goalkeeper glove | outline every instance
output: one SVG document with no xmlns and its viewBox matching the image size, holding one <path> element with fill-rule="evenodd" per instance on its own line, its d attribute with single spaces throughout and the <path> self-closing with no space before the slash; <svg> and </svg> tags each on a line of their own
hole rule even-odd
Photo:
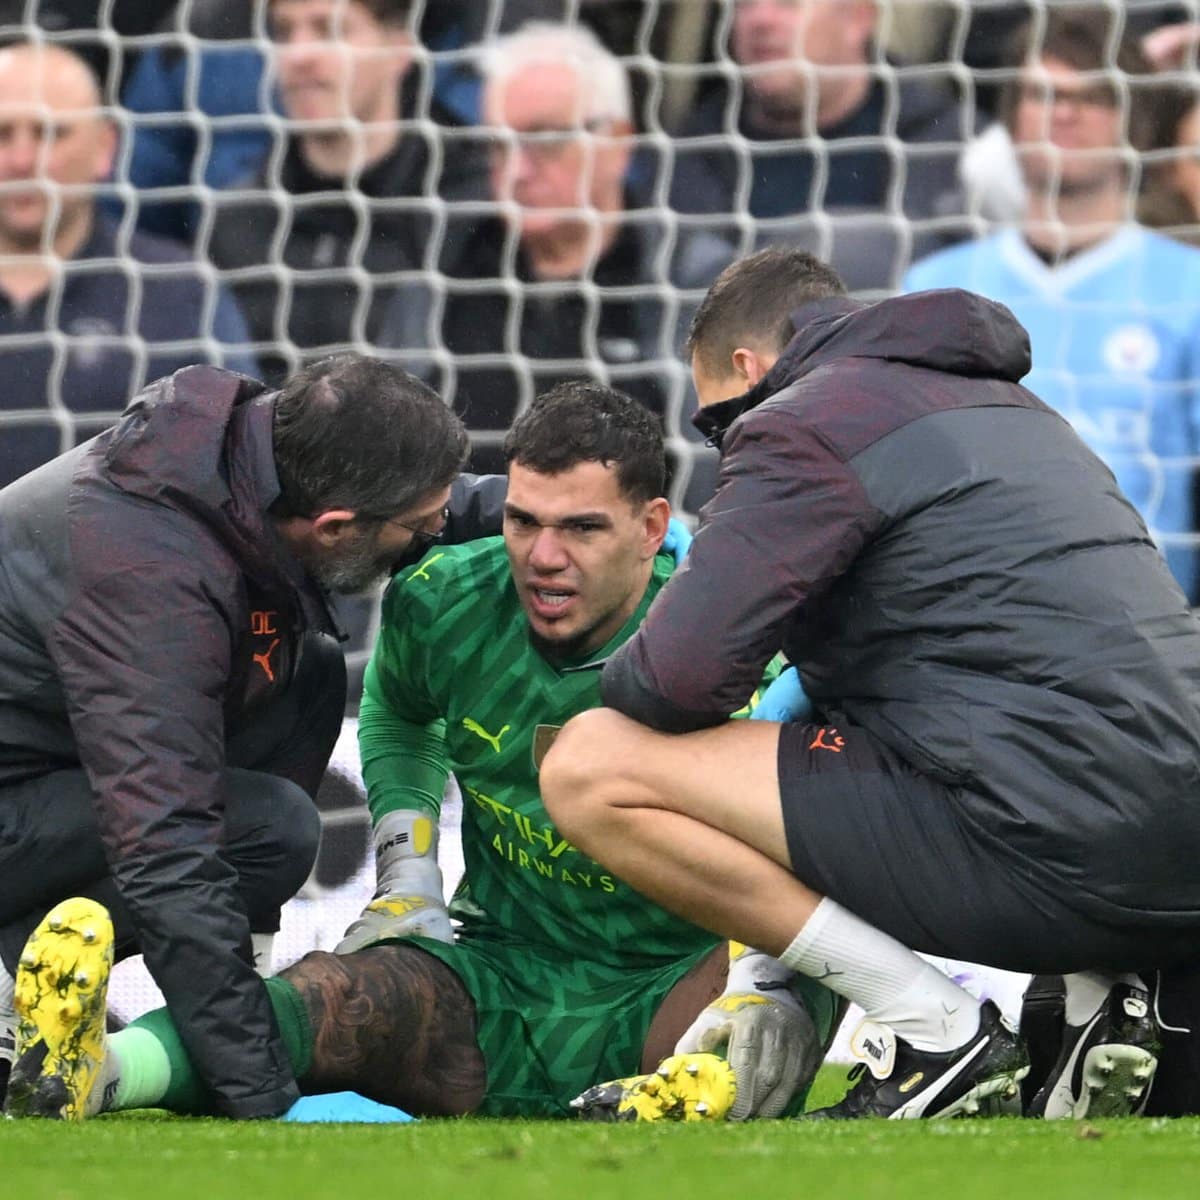
<svg viewBox="0 0 1200 1200">
<path fill-rule="evenodd" d="M 278 1119 L 285 1122 L 308 1123 L 400 1123 L 411 1122 L 416 1119 L 403 1110 L 389 1105 L 378 1103 L 351 1091 L 310 1096 L 302 1096 Z"/>
<path fill-rule="evenodd" d="M 811 1015 L 787 987 L 794 973 L 762 952 L 731 941 L 729 975 L 724 993 L 703 1010 L 676 1044 L 675 1055 L 723 1051 L 736 1079 L 736 1096 L 727 1116 L 731 1120 L 779 1117 L 796 1095 L 810 1084 L 823 1058 L 823 1048 Z"/>
<path fill-rule="evenodd" d="M 769 685 L 758 703 L 750 713 L 750 719 L 784 722 L 807 720 L 813 714 L 813 705 L 805 692 L 795 667 L 789 666 Z"/>
<path fill-rule="evenodd" d="M 348 954 L 387 939 L 421 936 L 449 943 L 453 941 L 453 932 L 443 896 L 443 880 L 437 860 L 438 826 L 427 814 L 412 810 L 385 813 L 373 828 L 378 881 L 375 896 L 334 949 L 335 953 Z"/>
</svg>

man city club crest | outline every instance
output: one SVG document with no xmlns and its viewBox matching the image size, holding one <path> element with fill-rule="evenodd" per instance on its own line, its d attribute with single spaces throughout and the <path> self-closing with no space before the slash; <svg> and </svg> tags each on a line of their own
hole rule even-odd
<svg viewBox="0 0 1200 1200">
<path fill-rule="evenodd" d="M 562 727 L 558 725 L 539 724 L 535 727 L 532 745 L 532 757 L 535 770 L 539 770 L 544 759 Z"/>
</svg>

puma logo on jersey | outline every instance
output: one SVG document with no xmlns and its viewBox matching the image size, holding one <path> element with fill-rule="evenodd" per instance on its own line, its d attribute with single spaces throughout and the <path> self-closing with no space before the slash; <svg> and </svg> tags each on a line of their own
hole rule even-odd
<svg viewBox="0 0 1200 1200">
<path fill-rule="evenodd" d="M 510 730 L 510 725 L 506 724 L 494 735 L 489 734 L 484 727 L 471 718 L 467 717 L 462 720 L 463 727 L 492 746 L 498 755 L 501 751 L 501 740 L 506 732 Z"/>
<path fill-rule="evenodd" d="M 432 582 L 431 576 L 427 573 L 427 569 L 440 559 L 445 556 L 444 552 L 439 552 L 425 560 L 408 578 L 408 582 L 420 578 Z"/>
</svg>

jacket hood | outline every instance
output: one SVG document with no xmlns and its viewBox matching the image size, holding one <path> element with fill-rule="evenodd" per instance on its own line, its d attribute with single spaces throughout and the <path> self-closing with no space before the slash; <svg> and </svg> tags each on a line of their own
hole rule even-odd
<svg viewBox="0 0 1200 1200">
<path fill-rule="evenodd" d="M 229 371 L 196 365 L 154 382 L 135 396 L 110 435 L 104 454 L 104 475 L 122 491 L 186 512 L 216 531 L 246 565 L 260 562 L 264 531 L 268 531 L 267 509 L 280 492 L 271 443 L 272 395 L 262 383 Z"/>
<path fill-rule="evenodd" d="M 700 410 L 693 419 L 697 428 L 715 441 L 738 416 L 820 367 L 841 357 L 872 358 L 968 377 L 994 378 L 1016 383 L 1027 374 L 1031 366 L 1029 334 L 1005 306 L 962 289 L 943 289 L 902 295 L 867 305 L 847 297 L 830 297 L 802 306 L 790 318 L 797 332 L 765 377 L 745 394 Z"/>
<path fill-rule="evenodd" d="M 274 392 L 260 382 L 233 372 L 206 366 L 192 366 L 151 384 L 136 396 L 102 445 L 104 478 L 115 488 L 187 514 L 207 527 L 234 558 L 246 576 L 266 586 L 294 592 L 312 627 L 330 630 L 337 625 L 322 596 L 277 533 L 267 510 L 281 493 L 272 444 Z"/>
</svg>

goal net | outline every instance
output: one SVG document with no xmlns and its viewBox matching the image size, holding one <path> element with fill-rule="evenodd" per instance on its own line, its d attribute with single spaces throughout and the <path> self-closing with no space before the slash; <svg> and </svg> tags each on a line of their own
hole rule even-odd
<svg viewBox="0 0 1200 1200">
<path fill-rule="evenodd" d="M 815 0 L 790 4 L 724 0 L 483 0 L 467 5 L 415 0 L 409 19 L 418 36 L 403 94 L 403 127 L 421 162 L 416 186 L 393 193 L 362 163 L 338 179 L 296 162 L 295 141 L 308 127 L 281 102 L 278 40 L 265 2 L 197 0 L 158 5 L 106 0 L 73 8 L 15 0 L 0 5 L 0 39 L 62 44 L 86 56 L 102 75 L 101 104 L 120 134 L 110 176 L 95 189 L 113 236 L 88 257 L 58 262 L 51 232 L 41 237 L 47 277 L 41 294 L 0 299 L 0 486 L 92 435 L 150 378 L 193 360 L 256 370 L 275 380 L 318 355 L 345 348 L 384 356 L 428 378 L 469 423 L 476 468 L 496 470 L 506 424 L 554 379 L 586 374 L 645 397 L 665 422 L 675 508 L 693 519 L 715 486 L 716 456 L 690 427 L 695 402 L 681 348 L 689 316 L 722 264 L 769 243 L 797 244 L 834 263 L 855 294 L 869 301 L 914 285 L 928 256 L 1019 223 L 1029 203 L 1005 98 L 1019 80 L 1004 51 L 1019 17 L 1032 14 L 1034 52 L 1052 14 L 1081 5 L 991 0 Z M 1101 288 L 1103 262 L 1066 252 L 1013 270 L 1046 322 L 1032 329 L 1038 381 L 1117 471 L 1182 576 L 1192 577 L 1194 467 L 1200 448 L 1193 368 L 1200 345 L 1200 253 L 1181 244 L 1200 233 L 1185 185 L 1195 146 L 1178 143 L 1198 82 L 1194 42 L 1157 43 L 1157 73 L 1137 78 L 1120 65 L 1121 35 L 1200 19 L 1197 3 L 1101 3 L 1114 19 L 1081 95 L 1042 91 L 1047 107 L 1114 113 L 1112 144 L 1092 147 L 1121 159 L 1127 220 L 1139 215 L 1179 240 L 1177 258 L 1136 258 Z M 445 186 L 458 167 L 496 162 L 496 130 L 482 128 L 478 46 L 534 18 L 591 29 L 627 72 L 633 98 L 623 199 L 633 264 L 592 260 L 568 275 L 539 277 L 522 260 L 511 195 L 498 196 L 486 168 L 475 189 Z M 322 799 L 327 836 L 313 880 L 289 909 L 276 966 L 313 947 L 329 948 L 372 891 L 366 819 L 349 731 Z M 488 268 L 453 269 L 453 254 L 489 221 L 501 230 Z M 20 265 L 4 233 L 6 203 L 23 185 L 18 167 L 0 177 L 0 283 Z M 45 145 L 29 173 L 46 180 L 51 213 L 75 201 L 79 185 L 54 187 L 55 157 Z M 936 285 L 987 288 L 995 281 L 976 263 L 939 272 Z M 372 633 L 373 609 L 358 613 L 350 664 L 361 669 Z M 127 972 L 126 1013 L 147 1006 L 147 983 Z M 836 11 L 802 29 L 769 10 Z M 146 234 L 183 239 L 184 252 L 148 250 Z M 545 128 L 521 152 L 556 153 Z M 1133 118 L 1145 99 L 1157 114 L 1148 127 Z M 857 29 L 866 30 L 863 65 L 852 57 Z M 1053 145 L 1049 116 L 1032 142 Z M 582 129 L 599 146 L 606 132 Z"/>
</svg>

